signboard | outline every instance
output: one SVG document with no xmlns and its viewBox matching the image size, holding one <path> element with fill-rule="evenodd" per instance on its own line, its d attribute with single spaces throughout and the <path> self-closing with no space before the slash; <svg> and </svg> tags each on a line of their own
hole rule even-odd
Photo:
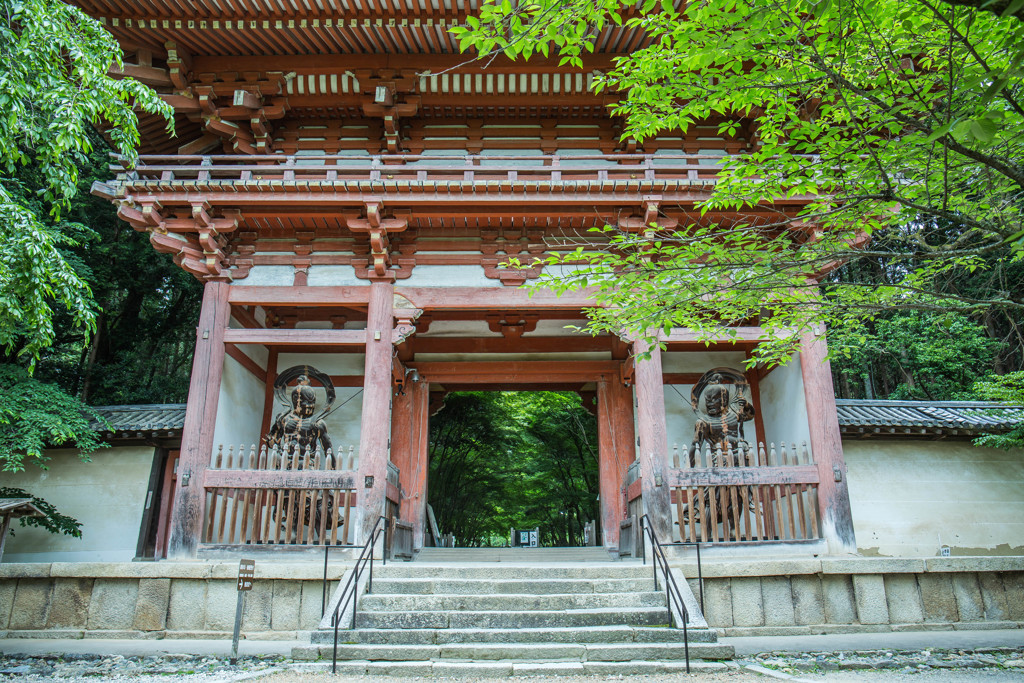
<svg viewBox="0 0 1024 683">
<path fill-rule="evenodd" d="M 255 570 L 255 560 L 247 559 L 240 560 L 238 578 L 237 591 L 248 591 L 252 589 Z"/>
<path fill-rule="evenodd" d="M 518 537 L 516 545 L 520 547 L 538 547 L 538 535 L 537 530 L 517 530 L 516 533 Z"/>
</svg>

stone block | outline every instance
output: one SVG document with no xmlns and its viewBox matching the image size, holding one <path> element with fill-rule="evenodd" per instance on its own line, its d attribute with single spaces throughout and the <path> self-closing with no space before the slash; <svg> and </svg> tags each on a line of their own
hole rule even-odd
<svg viewBox="0 0 1024 683">
<path fill-rule="evenodd" d="M 737 626 L 760 626 L 764 624 L 764 612 L 760 578 L 742 578 L 738 577 L 731 580 L 732 590 L 733 623 Z"/>
<path fill-rule="evenodd" d="M 17 584 L 17 579 L 2 579 L 0 582 L 0 629 L 4 629 L 8 627 L 15 596 Z"/>
<path fill-rule="evenodd" d="M 46 627 L 50 629 L 56 628 L 83 629 L 87 626 L 89 609 L 94 581 L 88 578 L 57 578 L 52 580 L 54 585 Z"/>
<path fill-rule="evenodd" d="M 1020 568 L 1020 559 L 1016 556 L 956 556 L 952 557 L 932 557 L 925 560 L 927 572 L 980 572 L 1003 571 L 1013 571 Z"/>
<path fill-rule="evenodd" d="M 9 621 L 9 628 L 23 630 L 42 629 L 46 626 L 53 587 L 52 579 L 47 578 L 40 579 L 22 579 L 18 580 L 12 609 Z"/>
<path fill-rule="evenodd" d="M 299 629 L 316 629 L 321 620 L 322 600 L 322 581 L 305 580 L 301 582 L 301 592 L 299 616 Z M 330 582 L 328 586 L 328 601 L 329 601 L 339 582 Z"/>
<path fill-rule="evenodd" d="M 960 621 L 981 621 L 985 619 L 985 608 L 976 574 L 972 572 L 951 574 L 951 581 L 953 592 L 956 602 Z"/>
<path fill-rule="evenodd" d="M 273 592 L 274 581 L 256 579 L 251 590 L 247 592 L 244 599 L 242 628 L 245 632 L 256 631 L 267 631 L 271 629 L 272 620 Z"/>
<path fill-rule="evenodd" d="M 918 575 L 918 582 L 920 588 L 925 622 L 955 622 L 959 620 L 955 598 L 952 587 L 952 582 L 949 574 L 937 573 L 926 573 Z"/>
<path fill-rule="evenodd" d="M 795 626 L 794 603 L 789 576 L 772 576 L 763 578 L 761 582 L 764 617 L 765 626 Z"/>
<path fill-rule="evenodd" d="M 883 576 L 879 574 L 859 574 L 852 577 L 858 620 L 861 624 L 885 624 L 890 623 Z"/>
<path fill-rule="evenodd" d="M 133 624 L 133 628 L 142 631 L 161 631 L 166 628 L 168 612 L 170 605 L 171 579 L 165 578 L 144 578 L 139 580 L 138 593 Z"/>
<path fill-rule="evenodd" d="M 166 626 L 167 631 L 201 631 L 205 629 L 207 606 L 207 589 L 208 581 L 204 579 L 176 579 L 171 580 L 170 596 Z"/>
<path fill-rule="evenodd" d="M 731 580 L 727 579 L 705 579 L 705 611 L 704 615 L 711 627 L 728 627 L 733 625 L 733 614 Z"/>
<path fill-rule="evenodd" d="M 823 574 L 878 574 L 901 573 L 919 573 L 925 571 L 925 560 L 919 559 L 872 557 L 852 557 L 848 558 L 825 558 L 821 560 Z"/>
<path fill-rule="evenodd" d="M 985 608 L 985 620 L 1002 620 L 1008 617 L 1009 612 L 1006 593 L 1004 589 L 1002 577 L 998 572 L 985 572 L 978 575 L 982 598 Z"/>
<path fill-rule="evenodd" d="M 1007 610 L 1006 618 L 1015 621 L 1024 621 L 1024 572 L 1007 572 L 1001 573 L 1001 576 L 1006 598 Z"/>
<path fill-rule="evenodd" d="M 852 581 L 850 576 L 840 575 L 823 575 L 821 583 L 825 618 L 827 624 L 851 624 L 857 620 L 856 608 Z"/>
<path fill-rule="evenodd" d="M 47 563 L 4 563 L 0 565 L 0 579 L 10 579 L 14 580 L 26 578 L 47 578 L 51 576 L 50 570 L 51 565 Z"/>
<path fill-rule="evenodd" d="M 233 632 L 237 598 L 236 580 L 210 580 L 207 585 L 206 629 L 212 631 Z"/>
<path fill-rule="evenodd" d="M 809 576 L 794 576 L 790 577 L 793 600 L 794 619 L 796 624 L 800 625 L 821 624 L 825 623 L 825 616 L 821 580 L 816 574 Z"/>
<path fill-rule="evenodd" d="M 884 577 L 886 600 L 888 605 L 889 621 L 895 624 L 916 624 L 924 621 L 924 616 L 922 603 L 916 575 L 910 574 L 891 574 Z"/>
<path fill-rule="evenodd" d="M 273 581 L 272 616 L 271 629 L 276 631 L 283 630 L 294 630 L 299 628 L 299 619 L 301 604 L 301 581 L 296 580 L 278 579 Z"/>
<path fill-rule="evenodd" d="M 134 619 L 139 583 L 138 579 L 126 578 L 97 578 L 94 583 L 88 618 L 88 630 L 112 630 L 131 629 Z"/>
</svg>

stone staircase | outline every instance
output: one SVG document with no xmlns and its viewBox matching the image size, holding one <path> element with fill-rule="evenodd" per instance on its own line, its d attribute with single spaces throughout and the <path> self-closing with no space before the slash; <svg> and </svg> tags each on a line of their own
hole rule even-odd
<svg viewBox="0 0 1024 683">
<path fill-rule="evenodd" d="M 662 673 L 686 671 L 682 629 L 667 628 L 670 620 L 664 590 L 655 591 L 651 567 L 632 562 L 589 561 L 575 562 L 552 559 L 553 555 L 540 553 L 526 560 L 478 562 L 448 555 L 427 564 L 431 552 L 413 562 L 374 567 L 373 593 L 361 596 L 355 630 L 339 630 L 338 672 L 346 674 L 380 674 L 422 676 L 472 675 L 479 676 L 600 674 L 611 675 Z M 732 659 L 733 647 L 717 643 L 717 633 L 707 627 L 701 615 L 691 615 L 689 634 L 691 665 L 693 671 L 726 668 L 722 660 Z M 310 645 L 294 649 L 293 658 L 317 663 L 314 668 L 331 667 L 333 632 L 326 619 L 312 635 Z M 537 549 L 511 549 L 518 553 L 529 553 Z M 350 612 L 341 625 L 349 625 Z"/>
</svg>

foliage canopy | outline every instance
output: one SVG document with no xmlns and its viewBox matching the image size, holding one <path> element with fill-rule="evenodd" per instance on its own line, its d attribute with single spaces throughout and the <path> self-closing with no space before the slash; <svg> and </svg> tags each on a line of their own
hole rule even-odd
<svg viewBox="0 0 1024 683">
<path fill-rule="evenodd" d="M 62 248 L 77 243 L 75 227 L 61 223 L 62 212 L 78 189 L 78 167 L 93 147 L 92 126 L 105 125 L 113 148 L 133 160 L 138 139 L 136 108 L 170 117 L 172 110 L 153 91 L 132 79 L 111 77 L 111 67 L 122 67 L 120 47 L 99 22 L 60 0 L 0 0 L 0 186 L 0 346 L 33 359 L 54 340 L 53 303 L 68 310 L 76 327 L 92 329 L 95 312 L 88 285 L 65 258 Z M 30 165 L 34 171 L 28 175 L 21 171 Z"/>
<path fill-rule="evenodd" d="M 995 307 L 1021 314 L 1024 302 L 1019 293 L 996 289 L 966 293 L 943 285 L 950 279 L 1020 259 L 1024 245 L 1024 23 L 1012 16 L 930 0 L 738 0 L 678 4 L 646 0 L 533 0 L 526 3 L 490 0 L 456 32 L 463 50 L 520 57 L 558 55 L 561 62 L 581 66 L 603 28 L 619 23 L 648 33 L 647 46 L 614 58 L 614 68 L 595 78 L 595 89 L 625 95 L 613 111 L 624 119 L 624 134 L 640 142 L 661 132 L 714 123 L 721 135 L 746 139 L 746 152 L 722 159 L 717 184 L 680 229 L 623 233 L 607 227 L 599 240 L 560 246 L 547 262 L 581 264 L 540 284 L 560 290 L 597 286 L 599 304 L 588 326 L 594 332 L 688 327 L 708 338 L 729 335 L 729 326 L 758 320 L 775 339 L 758 350 L 762 360 L 777 362 L 788 358 L 800 336 L 818 323 L 858 326 L 865 318 L 892 308 L 972 314 Z M 894 277 L 872 287 L 829 275 L 843 262 L 884 257 Z M 736 211 L 741 217 L 731 223 L 708 223 L 708 211 Z M 773 213 L 759 221 L 742 216 L 756 207 Z M 800 211 L 783 211 L 779 198 L 801 202 Z"/>
</svg>

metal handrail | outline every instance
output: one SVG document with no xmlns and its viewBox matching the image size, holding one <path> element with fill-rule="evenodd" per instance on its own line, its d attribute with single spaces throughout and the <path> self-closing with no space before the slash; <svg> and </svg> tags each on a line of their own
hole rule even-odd
<svg viewBox="0 0 1024 683">
<path fill-rule="evenodd" d="M 681 541 L 661 544 L 663 549 L 666 546 L 694 546 L 696 550 L 699 596 L 699 602 L 702 614 L 706 614 L 702 569 L 701 550 L 701 543 L 693 541 Z M 643 564 L 646 564 L 645 547 L 642 545 L 640 550 Z"/>
<path fill-rule="evenodd" d="M 652 565 L 654 572 L 655 591 L 659 590 L 658 583 L 659 568 L 663 574 L 670 619 L 670 623 L 675 621 L 674 614 L 672 608 L 673 604 L 682 616 L 682 625 L 687 673 L 690 673 L 690 659 L 688 637 L 688 625 L 689 617 L 687 608 L 681 592 L 671 573 L 667 558 L 654 530 L 653 525 L 648 515 L 644 514 L 639 521 L 642 530 L 646 531 L 652 545 Z M 646 564 L 646 553 L 643 552 L 643 563 Z M 678 624 L 674 624 L 677 629 Z"/>
<path fill-rule="evenodd" d="M 348 581 L 339 596 L 338 602 L 332 614 L 332 625 L 334 629 L 334 634 L 332 664 L 332 673 L 336 673 L 338 637 L 341 618 L 345 611 L 350 600 L 352 604 L 352 617 L 349 629 L 355 629 L 356 612 L 358 599 L 357 595 L 359 579 L 363 566 L 369 563 L 368 574 L 367 593 L 372 592 L 373 561 L 373 551 L 377 538 L 383 534 L 384 542 L 382 556 L 382 565 L 386 565 L 387 541 L 387 521 L 382 514 L 376 520 L 357 560 Z M 381 521 L 386 522 L 381 527 Z"/>
</svg>

